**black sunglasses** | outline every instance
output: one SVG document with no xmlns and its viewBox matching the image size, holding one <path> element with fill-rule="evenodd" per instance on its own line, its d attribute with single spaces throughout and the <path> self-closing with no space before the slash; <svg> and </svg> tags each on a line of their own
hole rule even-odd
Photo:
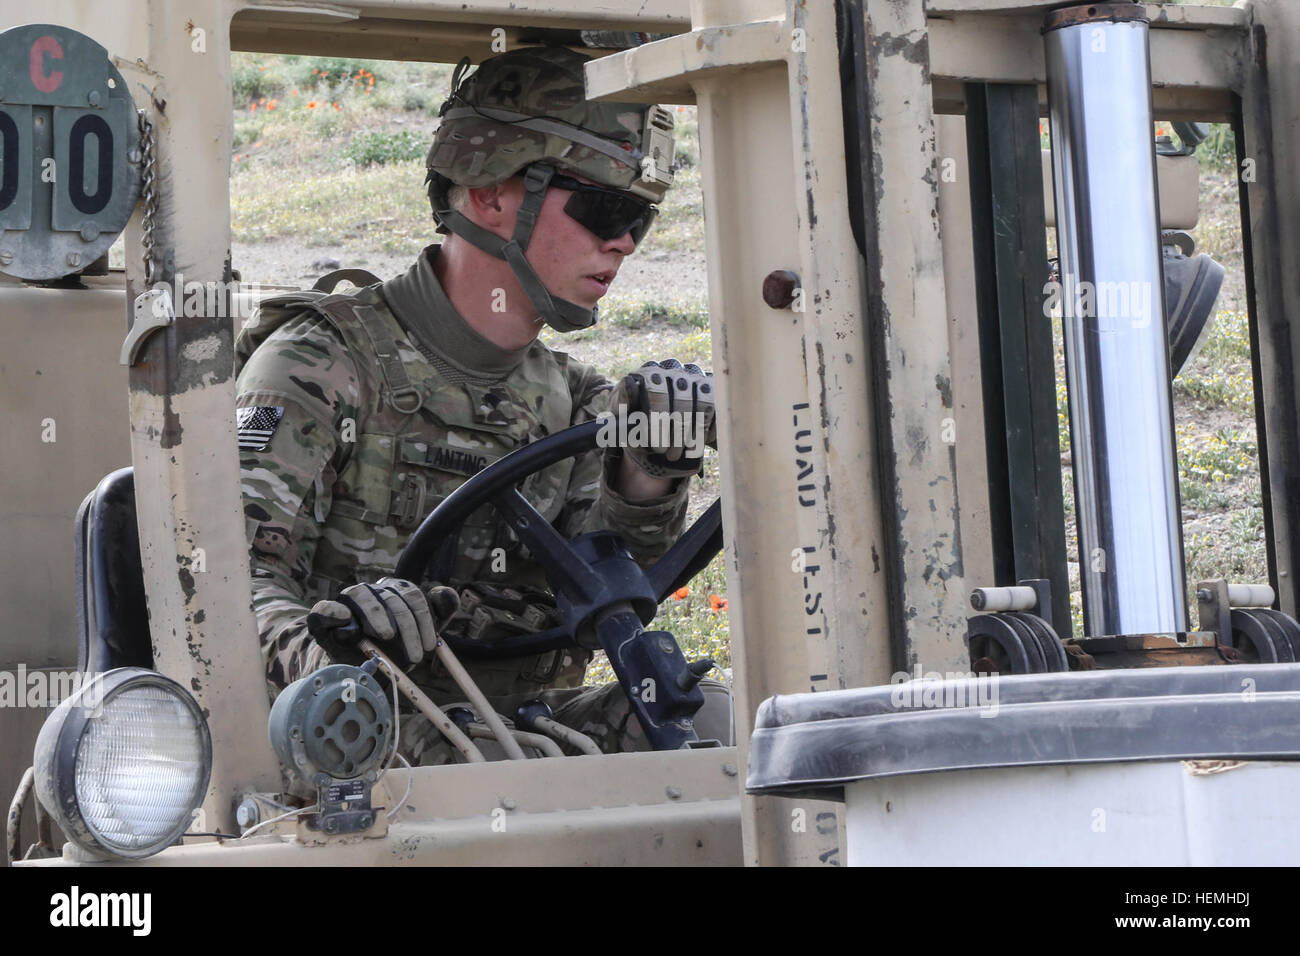
<svg viewBox="0 0 1300 956">
<path fill-rule="evenodd" d="M 565 213 L 601 239 L 607 241 L 630 233 L 635 244 L 639 244 L 650 228 L 658 212 L 658 207 L 645 200 L 623 191 L 584 182 L 557 173 L 551 177 L 549 185 L 573 192 L 564 207 Z"/>
</svg>

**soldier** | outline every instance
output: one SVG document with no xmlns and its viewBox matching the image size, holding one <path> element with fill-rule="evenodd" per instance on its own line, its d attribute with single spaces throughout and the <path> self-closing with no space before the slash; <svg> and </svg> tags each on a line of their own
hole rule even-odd
<svg viewBox="0 0 1300 956">
<path fill-rule="evenodd" d="M 612 402 L 610 381 L 536 339 L 543 323 L 565 333 L 592 325 L 597 303 L 650 225 L 672 178 L 672 117 L 659 107 L 585 101 L 581 55 L 562 48 L 529 48 L 487 60 L 469 77 L 459 65 L 427 160 L 429 197 L 444 244 L 429 246 L 406 274 L 347 295 L 289 295 L 266 301 L 236 342 L 241 473 L 256 611 L 270 682 L 278 688 L 332 660 L 357 663 L 361 656 L 338 628 L 352 621 L 385 648 L 439 705 L 465 699 L 433 656 L 434 617 L 420 584 L 389 577 L 410 534 L 441 500 L 473 474 L 522 444 L 595 418 Z M 566 537 L 602 528 L 618 531 L 642 564 L 660 556 L 683 530 L 690 477 L 700 462 L 671 448 L 600 449 L 546 469 L 523 483 L 523 495 Z M 496 512 L 486 507 L 466 522 L 449 582 L 460 592 L 461 608 L 440 625 L 485 641 L 554 625 L 557 616 L 538 568 Z M 466 661 L 473 679 L 502 714 L 538 695 L 553 707 L 556 720 L 592 736 L 604 751 L 648 749 L 619 685 L 581 689 L 589 652 L 577 648 L 503 661 Z M 450 760 L 451 750 L 422 716 L 403 717 L 402 746 L 408 755 L 425 764 Z M 705 374 L 689 365 L 690 421 L 712 422 L 712 401 Z M 707 709 L 726 736 L 730 701 L 709 692 Z M 624 380 L 612 404 L 627 403 L 629 382 Z"/>
</svg>

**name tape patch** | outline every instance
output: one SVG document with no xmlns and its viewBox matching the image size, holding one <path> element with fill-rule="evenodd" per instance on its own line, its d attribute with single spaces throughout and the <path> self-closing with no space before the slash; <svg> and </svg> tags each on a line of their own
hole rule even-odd
<svg viewBox="0 0 1300 956">
<path fill-rule="evenodd" d="M 477 455 L 469 451 L 436 445 L 431 447 L 427 459 L 428 463 L 435 468 L 468 476 L 472 476 L 483 470 L 488 463 L 488 458 L 483 455 Z"/>
</svg>

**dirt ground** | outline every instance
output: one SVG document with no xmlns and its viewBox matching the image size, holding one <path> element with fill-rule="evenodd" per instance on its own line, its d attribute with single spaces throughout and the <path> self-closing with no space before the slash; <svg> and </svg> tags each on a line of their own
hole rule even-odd
<svg viewBox="0 0 1300 956">
<path fill-rule="evenodd" d="M 328 261 L 336 261 L 343 267 L 367 269 L 383 280 L 403 273 L 411 264 L 414 256 L 384 252 L 377 245 L 368 249 L 363 242 L 351 241 L 335 248 L 305 247 L 291 238 L 252 243 L 233 242 L 231 251 L 234 267 L 240 271 L 244 281 L 307 288 L 321 275 L 339 266 L 327 265 Z M 621 294 L 645 295 L 667 287 L 688 294 L 703 294 L 708 290 L 704 256 L 686 252 L 652 251 L 637 253 L 626 259 L 612 288 Z M 431 222 L 428 237 L 430 243 L 441 241 Z"/>
</svg>

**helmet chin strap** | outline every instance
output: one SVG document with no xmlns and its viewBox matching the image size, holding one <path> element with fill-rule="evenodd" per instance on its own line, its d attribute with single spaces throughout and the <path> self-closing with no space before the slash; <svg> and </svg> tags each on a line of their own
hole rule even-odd
<svg viewBox="0 0 1300 956">
<path fill-rule="evenodd" d="M 559 332 L 573 332 L 589 327 L 596 322 L 596 312 L 551 295 L 524 256 L 547 189 L 555 170 L 548 164 L 533 164 L 524 174 L 525 195 L 518 212 L 511 239 L 507 241 L 483 228 L 453 209 L 444 201 L 438 204 L 447 207 L 435 210 L 438 222 L 450 231 L 485 252 L 507 262 L 514 276 L 543 320 Z"/>
</svg>

